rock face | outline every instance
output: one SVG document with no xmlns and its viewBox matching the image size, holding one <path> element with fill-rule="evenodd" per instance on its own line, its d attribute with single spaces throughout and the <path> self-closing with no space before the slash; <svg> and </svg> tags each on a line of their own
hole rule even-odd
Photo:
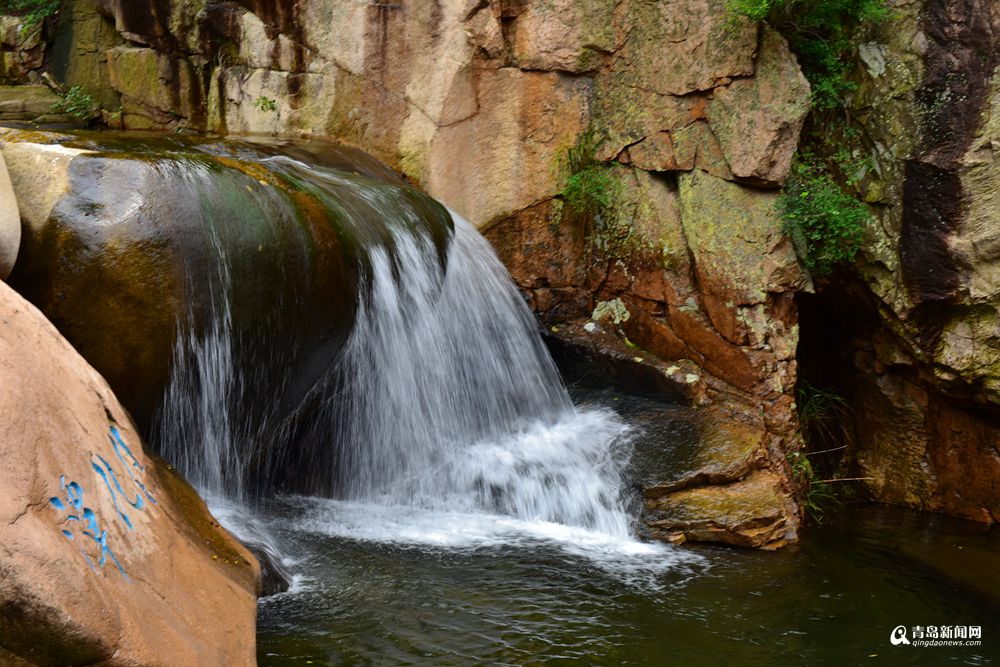
<svg viewBox="0 0 1000 667">
<path fill-rule="evenodd" d="M 59 97 L 47 87 L 40 85 L 18 85 L 14 86 L 0 86 L 0 121 L 12 121 L 63 122 L 69 120 L 66 116 L 55 114 L 53 110 L 55 105 L 60 101 Z"/>
<path fill-rule="evenodd" d="M 6 462 L 0 473 L 0 662 L 7 664 L 253 664 L 257 592 L 260 574 L 256 560 L 216 523 L 192 488 L 162 462 L 147 455 L 131 421 L 102 378 L 76 353 L 42 314 L 7 286 L 0 283 L 0 379 L 5 389 L 0 395 L 0 454 Z"/>
<path fill-rule="evenodd" d="M 1000 6 L 977 0 L 927 0 L 896 4 L 897 18 L 868 36 L 861 49 L 854 114 L 862 132 L 848 147 L 858 157 L 868 157 L 871 165 L 857 186 L 858 194 L 870 202 L 879 222 L 867 230 L 858 266 L 805 305 L 801 325 L 804 351 L 824 349 L 827 360 L 814 353 L 802 358 L 808 381 L 836 386 L 853 407 L 853 432 L 846 462 L 880 500 L 990 522 L 1000 520 L 1000 362 L 997 345 L 1000 316 L 999 254 L 1000 166 Z"/>
<path fill-rule="evenodd" d="M 528 1 L 367 3 L 315 0 L 273 3 L 239 0 L 155 2 L 72 0 L 67 7 L 74 29 L 60 29 L 53 52 L 79 54 L 79 66 L 65 68 L 66 85 L 89 85 L 121 106 L 125 127 L 330 135 L 365 147 L 487 232 L 536 311 L 550 324 L 590 317 L 595 311 L 625 314 L 607 330 L 673 367 L 698 369 L 700 402 L 729 406 L 734 419 L 751 422 L 765 432 L 766 470 L 782 481 L 778 494 L 789 498 L 787 452 L 800 446 L 794 409 L 797 333 L 794 294 L 808 288 L 774 213 L 775 188 L 784 182 L 808 105 L 809 89 L 783 39 L 766 27 L 727 14 L 723 0 Z M 597 177 L 599 210 L 576 207 L 564 193 L 580 168 Z M 794 541 L 797 517 L 791 503 L 781 502 L 784 524 L 781 540 Z"/>
<path fill-rule="evenodd" d="M 8 15 L 0 15 L 0 85 L 38 83 L 44 63 L 47 45 L 43 37 L 45 28 L 41 22 L 29 22 L 24 16 Z"/>
</svg>

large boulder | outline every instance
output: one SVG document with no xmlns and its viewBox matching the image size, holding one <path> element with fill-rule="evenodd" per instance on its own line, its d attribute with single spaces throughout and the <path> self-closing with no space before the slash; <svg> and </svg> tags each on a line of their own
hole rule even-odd
<svg viewBox="0 0 1000 667">
<path fill-rule="evenodd" d="M 261 162 L 279 151 L 275 145 L 228 145 L 166 139 L 137 142 L 128 138 L 102 137 L 101 144 L 69 137 L 10 132 L 0 137 L 24 223 L 21 253 L 11 284 L 39 307 L 116 390 L 144 434 L 151 434 L 176 360 L 192 342 L 214 335 L 229 336 L 232 372 L 250 387 L 235 407 L 278 429 L 286 422 L 335 360 L 354 320 L 359 276 L 370 244 L 392 245 L 392 225 L 411 224 L 432 237 L 443 256 L 450 233 L 451 217 L 442 206 L 401 182 L 390 170 L 358 152 L 331 147 L 282 149 L 330 168 L 311 168 L 285 157 Z"/>
<path fill-rule="evenodd" d="M 34 307 L 4 284 L 0 284 L 0 443 L 0 454 L 5 462 L 0 472 L 0 663 L 50 665 L 85 664 L 143 665 L 166 664 L 253 664 L 259 566 L 251 554 L 221 528 L 190 486 L 164 463 L 146 453 L 130 418 L 103 379 Z"/>
<path fill-rule="evenodd" d="M 21 232 L 21 223 L 17 203 L 14 192 L 3 157 L 0 154 L 0 280 L 5 280 L 10 273 L 15 262 L 20 244 Z"/>
</svg>

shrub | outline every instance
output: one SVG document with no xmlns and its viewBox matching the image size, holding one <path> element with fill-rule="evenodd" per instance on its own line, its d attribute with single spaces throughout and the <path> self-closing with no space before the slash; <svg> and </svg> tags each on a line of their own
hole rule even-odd
<svg viewBox="0 0 1000 667">
<path fill-rule="evenodd" d="M 804 265 L 816 276 L 828 275 L 836 263 L 853 261 L 861 245 L 864 228 L 871 216 L 865 204 L 844 192 L 832 176 L 824 162 L 806 155 L 800 155 L 793 166 L 780 201 L 785 230 L 796 242 Z"/>
<path fill-rule="evenodd" d="M 274 99 L 264 96 L 260 96 L 254 103 L 254 107 L 263 112 L 276 112 L 278 107 L 276 102 Z"/>
<path fill-rule="evenodd" d="M 99 108 L 99 106 L 91 95 L 87 94 L 80 86 L 74 86 L 62 96 L 62 99 L 54 105 L 53 110 L 57 112 L 65 113 L 82 121 L 87 121 L 95 115 Z"/>
<path fill-rule="evenodd" d="M 844 98 L 857 87 L 848 79 L 854 48 L 852 38 L 861 26 L 886 20 L 893 14 L 884 0 L 727 0 L 728 11 L 759 21 L 766 21 L 786 38 L 812 88 L 812 105 L 815 110 L 823 111 L 843 106 Z"/>
<path fill-rule="evenodd" d="M 0 14 L 20 15 L 24 17 L 24 28 L 30 28 L 56 13 L 60 8 L 62 0 L 0 0 Z"/>
</svg>

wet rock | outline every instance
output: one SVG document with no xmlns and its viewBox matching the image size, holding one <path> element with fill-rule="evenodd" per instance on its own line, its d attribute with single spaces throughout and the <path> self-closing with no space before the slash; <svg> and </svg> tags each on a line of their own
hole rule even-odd
<svg viewBox="0 0 1000 667">
<path fill-rule="evenodd" d="M 690 488 L 647 501 L 646 523 L 653 537 L 676 543 L 691 541 L 717 542 L 738 546 L 772 550 L 780 548 L 795 540 L 795 525 L 789 518 L 797 516 L 794 504 L 788 495 L 781 493 L 783 481 L 779 474 L 758 470 L 742 480 L 725 485 Z"/>
<path fill-rule="evenodd" d="M 69 189 L 69 164 L 75 158 L 87 152 L 82 149 L 70 148 L 54 143 L 32 143 L 20 140 L 37 138 L 44 142 L 54 141 L 59 135 L 43 134 L 34 135 L 18 131 L 0 129 L 0 147 L 11 181 L 21 219 L 27 229 L 37 233 L 49 218 L 53 208 Z M 39 174 L 45 174 L 45 178 L 39 178 Z"/>
<path fill-rule="evenodd" d="M 378 239 L 392 246 L 381 215 L 390 209 L 428 231 L 443 254 L 450 234 L 450 217 L 438 203 L 371 168 L 370 160 L 356 160 L 348 150 L 339 156 L 351 177 L 343 181 L 315 181 L 311 172 L 284 161 L 269 168 L 239 158 L 241 150 L 263 157 L 250 146 L 196 148 L 200 144 L 171 139 L 151 147 L 106 136 L 107 144 L 81 143 L 93 149 L 89 152 L 32 142 L 30 133 L 3 146 L 25 222 L 21 256 L 11 284 L 39 306 L 121 395 L 144 433 L 150 433 L 172 369 L 179 335 L 199 337 L 212 330 L 227 308 L 233 332 L 253 331 L 252 342 L 240 346 L 232 363 L 268 391 L 244 399 L 244 408 L 275 428 L 293 412 L 332 363 L 353 323 L 357 278 L 364 256 L 361 245 Z M 169 146 L 174 158 L 164 159 L 161 152 Z M 379 225 L 364 224 L 361 219 L 378 219 Z"/>
<path fill-rule="evenodd" d="M 0 283 L 0 380 L 6 389 L 0 396 L 0 454 L 6 462 L 0 474 L 0 603 L 0 660 L 14 664 L 153 664 L 182 663 L 249 664 L 255 660 L 254 640 L 259 567 L 251 554 L 219 527 L 190 486 L 160 461 L 147 455 L 132 423 L 104 380 L 75 352 L 43 315 L 8 287 Z"/>
<path fill-rule="evenodd" d="M 776 549 L 798 540 L 799 515 L 795 500 L 780 468 L 770 462 L 768 449 L 772 437 L 759 415 L 718 404 L 696 411 L 691 418 L 696 436 L 687 441 L 664 443 L 655 457 L 645 451 L 644 458 L 657 460 L 657 465 L 648 467 L 641 483 L 644 500 L 643 522 L 652 537 L 673 542 L 718 542 L 740 546 L 768 549 Z"/>
<path fill-rule="evenodd" d="M 247 542 L 244 546 L 254 555 L 260 565 L 261 574 L 260 597 L 269 597 L 289 590 L 291 583 L 291 575 L 281 563 L 279 557 L 264 546 Z"/>
<path fill-rule="evenodd" d="M 663 466 L 664 471 L 659 478 L 650 478 L 643 483 L 643 493 L 648 502 L 690 487 L 725 484 L 740 480 L 756 468 L 767 467 L 767 434 L 762 424 L 752 424 L 747 417 L 734 414 L 714 406 L 698 411 L 694 420 L 697 428 L 697 440 L 684 450 L 673 450 L 668 457 L 669 463 Z"/>
</svg>

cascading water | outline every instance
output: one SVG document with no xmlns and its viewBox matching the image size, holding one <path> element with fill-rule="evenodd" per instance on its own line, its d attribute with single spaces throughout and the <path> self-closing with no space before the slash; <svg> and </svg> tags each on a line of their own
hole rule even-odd
<svg viewBox="0 0 1000 667">
<path fill-rule="evenodd" d="M 297 521 L 298 529 L 364 540 L 461 546 L 527 539 L 555 540 L 570 549 L 589 544 L 603 553 L 656 550 L 634 541 L 622 471 L 630 456 L 625 425 L 609 410 L 575 408 L 539 335 L 534 318 L 487 241 L 467 221 L 452 213 L 453 232 L 446 246 L 399 198 L 339 170 L 311 167 L 287 157 L 268 157 L 259 161 L 336 212 L 340 225 L 350 229 L 357 274 L 357 300 L 350 334 L 295 408 L 285 415 L 267 406 L 268 391 L 282 392 L 291 382 L 285 379 L 271 385 L 253 355 L 244 350 L 256 332 L 238 330 L 233 316 L 234 263 L 214 208 L 204 211 L 215 270 L 191 289 L 211 290 L 210 308 L 181 325 L 171 379 L 161 411 L 159 441 L 162 452 L 208 496 L 212 507 L 237 535 L 276 555 L 275 539 L 243 509 L 254 499 L 247 487 L 248 471 L 286 474 L 308 493 L 335 497 L 331 500 L 300 498 L 306 509 Z M 282 352 L 265 340 L 254 349 L 269 350 L 278 367 L 295 352 Z"/>
<path fill-rule="evenodd" d="M 404 230 L 394 232 L 394 254 L 382 246 L 369 249 L 370 274 L 363 283 L 360 310 L 336 374 L 335 385 L 344 389 L 332 395 L 328 408 L 329 423 L 343 448 L 336 473 L 348 499 L 453 511 L 487 511 L 528 520 L 541 520 L 589 528 L 625 537 L 629 532 L 629 520 L 622 508 L 620 468 L 624 452 L 614 446 L 624 428 L 610 412 L 577 412 L 536 329 L 535 321 L 491 247 L 466 221 L 453 214 L 455 233 L 444 270 L 430 240 Z"/>
</svg>

